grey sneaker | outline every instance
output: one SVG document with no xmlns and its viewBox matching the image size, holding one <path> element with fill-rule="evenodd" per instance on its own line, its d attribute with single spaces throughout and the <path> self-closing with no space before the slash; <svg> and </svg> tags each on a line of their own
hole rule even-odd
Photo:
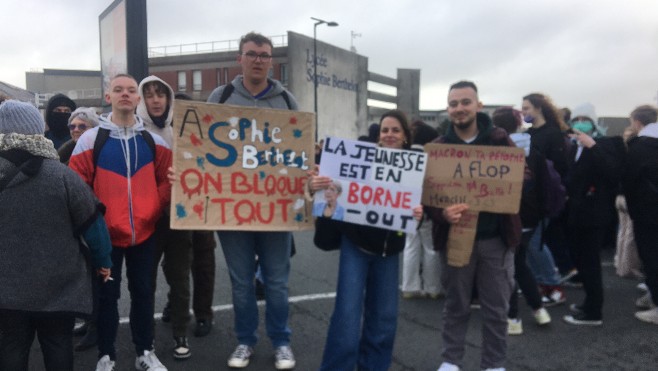
<svg viewBox="0 0 658 371">
<path fill-rule="evenodd" d="M 247 345 L 241 344 L 236 347 L 236 348 L 228 360 L 228 366 L 232 368 L 244 368 L 249 364 L 250 358 L 253 353 L 253 349 Z"/>
<path fill-rule="evenodd" d="M 96 371 L 114 371 L 115 369 L 115 362 L 110 359 L 109 355 L 105 355 L 99 359 L 96 366 Z"/>
<path fill-rule="evenodd" d="M 296 362 L 293 353 L 290 346 L 281 346 L 276 348 L 275 353 L 275 368 L 278 370 L 285 370 L 294 369 Z"/>
<path fill-rule="evenodd" d="M 642 309 L 651 309 L 656 307 L 653 302 L 652 299 L 651 295 L 648 291 L 646 294 L 636 300 L 635 304 L 637 308 Z"/>
<path fill-rule="evenodd" d="M 142 371 L 167 371 L 167 369 L 159 360 L 153 351 L 144 351 L 144 355 L 136 357 L 135 364 L 135 369 Z"/>
</svg>

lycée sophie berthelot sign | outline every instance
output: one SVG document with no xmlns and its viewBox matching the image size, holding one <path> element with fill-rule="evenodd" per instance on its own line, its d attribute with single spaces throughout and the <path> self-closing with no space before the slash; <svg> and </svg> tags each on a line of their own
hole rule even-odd
<svg viewBox="0 0 658 371">
<path fill-rule="evenodd" d="M 172 229 L 217 230 L 289 231 L 313 229 L 313 220 L 311 213 L 312 203 L 305 199 L 304 192 L 307 180 L 306 172 L 314 166 L 314 114 L 302 112 L 184 101 L 175 101 L 173 164 L 177 179 L 172 189 L 171 216 Z"/>
</svg>

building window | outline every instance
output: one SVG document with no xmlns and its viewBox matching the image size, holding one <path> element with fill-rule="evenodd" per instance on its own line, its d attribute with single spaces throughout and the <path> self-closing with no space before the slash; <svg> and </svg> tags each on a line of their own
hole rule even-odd
<svg viewBox="0 0 658 371">
<path fill-rule="evenodd" d="M 285 86 L 289 85 L 288 84 L 288 71 L 287 64 L 280 64 L 280 82 Z"/>
<path fill-rule="evenodd" d="M 202 89 L 202 72 L 199 70 L 195 70 L 192 75 L 193 79 L 193 90 L 196 91 L 201 91 Z"/>
<path fill-rule="evenodd" d="M 228 84 L 229 82 L 229 68 L 224 68 L 223 71 L 223 84 Z"/>
<path fill-rule="evenodd" d="M 178 90 L 181 91 L 187 91 L 186 74 L 186 72 L 184 71 L 179 71 L 178 74 Z"/>
</svg>

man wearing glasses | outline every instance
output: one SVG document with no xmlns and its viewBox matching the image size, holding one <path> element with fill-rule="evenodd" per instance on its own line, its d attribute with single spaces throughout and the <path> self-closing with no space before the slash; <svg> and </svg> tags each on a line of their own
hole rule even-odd
<svg viewBox="0 0 658 371">
<path fill-rule="evenodd" d="M 231 280 L 235 322 L 235 330 L 238 341 L 238 345 L 228 360 L 229 368 L 243 368 L 247 366 L 257 340 L 256 334 L 259 322 L 258 311 L 254 285 L 254 269 L 257 255 L 264 279 L 267 309 L 266 322 L 267 333 L 275 349 L 275 369 L 293 369 L 296 363 L 290 345 L 290 330 L 288 326 L 288 279 L 290 268 L 291 232 L 255 231 L 222 231 L 218 234 L 227 264 Z M 291 93 L 286 90 L 279 81 L 267 77 L 272 64 L 273 45 L 267 37 L 253 32 L 245 35 L 241 38 L 237 60 L 242 69 L 242 74 L 238 76 L 229 84 L 216 88 L 208 98 L 208 103 L 224 103 L 235 105 L 297 110 L 297 103 Z"/>
</svg>

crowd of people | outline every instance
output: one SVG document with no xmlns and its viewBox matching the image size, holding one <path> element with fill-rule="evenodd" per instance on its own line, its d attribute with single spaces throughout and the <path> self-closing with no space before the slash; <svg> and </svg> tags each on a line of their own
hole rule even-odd
<svg viewBox="0 0 658 371">
<path fill-rule="evenodd" d="M 399 296 L 406 300 L 443 298 L 442 360 L 439 371 L 460 371 L 465 351 L 465 340 L 472 305 L 480 305 L 483 320 L 481 370 L 505 370 L 508 335 L 522 335 L 517 290 L 521 291 L 539 326 L 552 322 L 548 307 L 567 303 L 562 285 L 583 286 L 585 301 L 568 306 L 573 313 L 562 319 L 572 325 L 602 326 L 604 296 L 600 252 L 609 229 L 618 228 L 616 264 L 618 275 L 644 279 L 648 292 L 636 301 L 638 320 L 658 325 L 658 160 L 658 110 L 647 104 L 633 110 L 624 137 L 605 137 L 591 104 L 560 111 L 545 94 L 533 93 L 521 98 L 521 111 L 502 106 L 490 117 L 483 112 L 476 84 L 461 80 L 448 88 L 447 108 L 449 123 L 441 133 L 423 122 L 410 123 L 402 110 L 387 111 L 362 139 L 383 148 L 422 151 L 425 143 L 519 147 L 525 150 L 526 162 L 519 214 L 479 212 L 472 251 L 462 266 L 450 262 L 448 238 L 452 226 L 473 215 L 467 203 L 440 208 L 416 205 L 408 212 L 419 222 L 416 232 L 407 234 L 343 221 L 343 208 L 335 202 L 342 192 L 341 184 L 314 169 L 308 173 L 308 194 L 324 191 L 326 200 L 316 208 L 314 241 L 322 250 L 340 249 L 336 297 L 322 357 L 321 370 L 387 370 L 391 364 L 396 333 Z M 152 75 L 139 82 L 127 74 L 112 77 L 105 99 L 112 111 L 102 116 L 58 93 L 46 105 L 45 118 L 30 104 L 3 98 L 0 104 L 0 203 L 7 212 L 0 213 L 0 368 L 4 370 L 27 370 L 30 346 L 37 334 L 47 370 L 73 370 L 73 351 L 98 347 L 97 371 L 114 371 L 118 354 L 115 345 L 119 321 L 118 306 L 124 262 L 130 297 L 130 326 L 137 370 L 166 371 L 154 350 L 154 296 L 159 264 L 170 288 L 161 321 L 171 322 L 173 358 L 183 360 L 192 356 L 187 337 L 191 303 L 196 325 L 193 334 L 201 338 L 212 331 L 215 270 L 214 232 L 170 230 L 169 206 L 175 171 L 172 167 L 174 100 L 190 98 L 176 93 L 165 81 Z M 274 351 L 275 369 L 293 369 L 297 363 L 290 345 L 288 282 L 294 245 L 291 231 L 222 231 L 217 233 L 231 282 L 236 347 L 226 362 L 230 368 L 247 368 L 256 346 L 259 318 L 255 285 L 261 281 L 266 306 L 265 327 Z M 243 73 L 211 93 L 207 102 L 290 110 L 298 110 L 294 96 L 268 74 L 272 64 L 272 43 L 268 38 L 253 32 L 241 37 L 237 59 Z M 84 335 L 74 348 L 73 334 Z M 402 255 L 402 283 L 398 278 Z"/>
</svg>

